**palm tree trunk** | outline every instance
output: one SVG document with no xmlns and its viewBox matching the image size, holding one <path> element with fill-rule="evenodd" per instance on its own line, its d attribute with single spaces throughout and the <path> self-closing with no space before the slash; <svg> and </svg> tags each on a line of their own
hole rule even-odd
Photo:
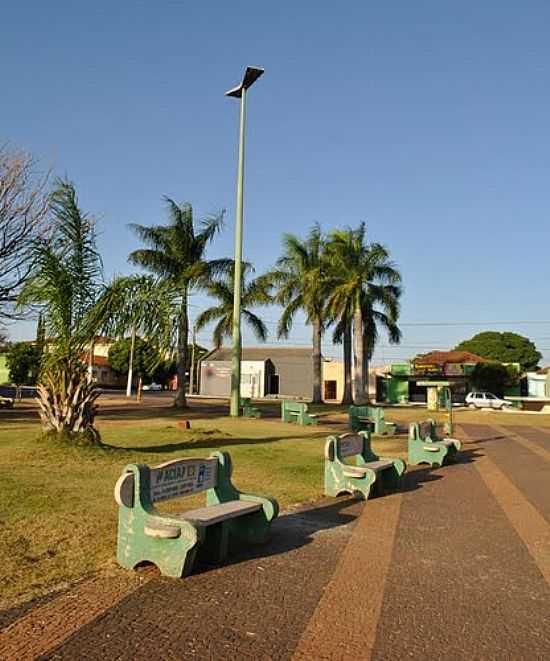
<svg viewBox="0 0 550 661">
<path fill-rule="evenodd" d="M 343 347 L 344 369 L 344 390 L 341 403 L 347 405 L 352 404 L 353 400 L 352 393 L 352 333 L 351 324 L 348 324 L 343 335 Z"/>
<path fill-rule="evenodd" d="M 363 367 L 364 389 L 364 395 L 367 402 L 371 401 L 370 400 L 369 367 L 370 360 L 368 350 L 368 343 L 366 335 L 363 333 L 362 339 L 363 349 Z"/>
<path fill-rule="evenodd" d="M 313 324 L 313 348 L 312 352 L 313 374 L 313 384 L 312 403 L 322 403 L 321 383 L 322 375 L 321 338 L 322 340 L 321 324 L 320 320 L 316 319 Z"/>
<path fill-rule="evenodd" d="M 363 338 L 363 321 L 361 308 L 358 303 L 354 312 L 353 321 L 353 370 L 352 374 L 353 392 L 353 400 L 355 405 L 362 405 L 366 403 L 364 381 L 364 361 Z"/>
<path fill-rule="evenodd" d="M 183 409 L 187 407 L 186 394 L 186 373 L 188 349 L 188 343 L 189 325 L 187 303 L 187 290 L 182 295 L 182 301 L 178 323 L 177 370 L 177 390 L 174 399 L 174 407 Z"/>
</svg>

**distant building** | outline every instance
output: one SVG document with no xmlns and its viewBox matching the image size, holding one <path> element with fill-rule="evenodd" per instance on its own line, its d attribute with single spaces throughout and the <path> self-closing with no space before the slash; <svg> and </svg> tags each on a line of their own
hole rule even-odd
<svg viewBox="0 0 550 661">
<path fill-rule="evenodd" d="M 436 381 L 444 379 L 450 383 L 453 402 L 463 403 L 467 393 L 472 390 L 471 375 L 476 365 L 487 360 L 477 355 L 466 351 L 434 351 L 404 362 L 392 364 L 386 374 L 378 377 L 376 385 L 376 400 L 391 403 L 418 402 L 425 403 L 427 399 L 427 385 L 418 385 L 418 382 L 425 383 L 431 380 Z M 519 386 L 508 390 L 507 395 L 519 395 Z M 521 368 L 517 365 L 518 374 Z"/>
<path fill-rule="evenodd" d="M 550 399 L 550 367 L 540 369 L 536 372 L 529 372 L 526 374 L 527 384 L 527 397 Z"/>
<path fill-rule="evenodd" d="M 5 353 L 0 353 L 0 384 L 9 383 L 9 371 L 7 365 L 7 357 Z"/>
<path fill-rule="evenodd" d="M 309 399 L 312 395 L 312 353 L 310 348 L 272 347 L 252 347 L 242 349 L 241 376 L 241 396 L 246 397 L 292 397 Z M 206 354 L 200 362 L 200 394 L 208 396 L 229 396 L 231 387 L 231 348 L 219 348 Z"/>
</svg>

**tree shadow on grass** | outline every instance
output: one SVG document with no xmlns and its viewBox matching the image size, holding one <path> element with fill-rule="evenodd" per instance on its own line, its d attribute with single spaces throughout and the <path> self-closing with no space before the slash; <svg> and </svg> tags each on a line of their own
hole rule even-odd
<svg viewBox="0 0 550 661">
<path fill-rule="evenodd" d="M 149 453 L 154 454 L 163 454 L 195 449 L 212 449 L 243 445 L 258 445 L 288 440 L 294 440 L 297 442 L 304 440 L 314 440 L 325 441 L 326 434 L 313 434 L 311 435 L 302 435 L 299 437 L 276 435 L 278 436 L 258 437 L 236 437 L 234 438 L 225 436 L 202 438 L 196 440 L 190 439 L 177 442 L 151 446 L 132 446 L 128 447 L 109 445 L 110 449 L 121 451 Z"/>
</svg>

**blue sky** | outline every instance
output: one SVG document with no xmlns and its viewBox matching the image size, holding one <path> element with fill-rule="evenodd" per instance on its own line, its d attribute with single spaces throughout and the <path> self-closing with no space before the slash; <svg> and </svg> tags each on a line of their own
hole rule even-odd
<svg viewBox="0 0 550 661">
<path fill-rule="evenodd" d="M 21 1 L 4 6 L 0 34 L 3 87 L 0 140 L 33 152 L 44 165 L 75 181 L 83 208 L 99 218 L 100 242 L 107 274 L 131 271 L 125 256 L 138 245 L 126 224 L 163 221 L 162 195 L 193 202 L 197 216 L 226 207 L 226 229 L 212 249 L 211 256 L 233 254 L 238 102 L 224 97 L 224 91 L 238 82 L 246 63 L 264 66 L 267 72 L 249 93 L 245 203 L 245 255 L 260 271 L 276 261 L 282 232 L 305 233 L 314 220 L 327 229 L 366 220 L 372 240 L 385 242 L 403 273 L 405 289 L 402 308 L 403 346 L 389 349 L 383 339 L 375 360 L 401 359 L 431 348 L 446 348 L 482 329 L 513 330 L 534 337 L 550 362 L 550 312 L 548 308 L 548 273 L 550 141 L 548 127 L 550 92 L 550 4 L 541 0 L 374 2 L 243 2 L 131 1 L 79 3 L 57 0 L 53 3 Z M 311 332 L 298 319 L 290 343 L 308 343 Z M 9 329 L 14 339 L 33 335 L 32 326 L 22 323 Z M 463 322 L 462 326 L 408 325 L 420 322 Z M 273 329 L 279 311 L 264 312 Z M 206 299 L 197 295 L 193 301 L 199 311 Z"/>
</svg>

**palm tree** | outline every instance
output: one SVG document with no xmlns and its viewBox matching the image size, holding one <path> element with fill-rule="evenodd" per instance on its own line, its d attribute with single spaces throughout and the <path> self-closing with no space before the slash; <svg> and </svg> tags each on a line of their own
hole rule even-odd
<svg viewBox="0 0 550 661">
<path fill-rule="evenodd" d="M 233 265 L 225 280 L 214 280 L 205 288 L 208 295 L 217 300 L 218 304 L 203 311 L 196 320 L 195 325 L 197 332 L 212 322 L 217 321 L 213 331 L 213 342 L 217 349 L 223 344 L 223 339 L 232 335 L 233 313 L 234 269 Z M 269 286 L 264 276 L 246 282 L 248 274 L 253 270 L 250 264 L 243 263 L 242 268 L 243 283 L 241 298 L 241 313 L 245 322 L 249 325 L 257 339 L 263 342 L 267 339 L 268 331 L 264 322 L 250 309 L 259 306 L 268 305 L 273 302 L 269 292 Z"/>
<path fill-rule="evenodd" d="M 330 292 L 327 305 L 333 318 L 339 317 L 342 325 L 342 332 L 351 324 L 353 335 L 353 362 L 352 371 L 353 401 L 359 405 L 369 400 L 368 383 L 368 365 L 378 338 L 380 327 L 387 331 L 391 343 L 399 343 L 401 335 L 397 323 L 399 312 L 400 285 L 401 279 L 400 273 L 390 259 L 388 250 L 379 243 L 367 244 L 365 223 L 361 223 L 357 229 L 336 230 L 330 233 L 327 249 L 327 260 L 330 265 Z"/>
<path fill-rule="evenodd" d="M 213 260 L 209 261 L 205 259 L 206 249 L 222 226 L 224 212 L 202 220 L 198 229 L 194 223 L 192 206 L 187 203 L 179 205 L 169 198 L 165 198 L 169 216 L 169 224 L 149 227 L 135 224 L 129 226 L 148 247 L 133 251 L 129 256 L 129 261 L 147 270 L 172 287 L 177 293 L 179 300 L 177 319 L 177 370 L 178 388 L 173 404 L 179 408 L 186 408 L 186 371 L 189 333 L 188 298 L 193 289 L 204 288 L 214 277 L 228 270 L 231 262 L 226 259 Z"/>
<path fill-rule="evenodd" d="M 169 282 L 160 281 L 152 275 L 118 276 L 106 289 L 102 299 L 109 310 L 115 313 L 107 319 L 104 330 L 110 337 L 121 339 L 128 335 L 132 338 L 128 369 L 127 396 L 131 396 L 131 390 L 135 341 L 138 335 L 143 339 L 154 344 L 158 350 L 158 356 L 166 357 L 170 354 L 174 344 L 175 319 L 178 311 L 178 295 Z"/>
<path fill-rule="evenodd" d="M 307 323 L 312 326 L 312 358 L 313 384 L 312 403 L 318 403 L 322 401 L 321 387 L 322 369 L 321 341 L 324 328 L 326 283 L 323 265 L 324 241 L 319 224 L 315 224 L 304 240 L 292 234 L 283 234 L 283 254 L 277 262 L 274 270 L 263 276 L 278 289 L 274 301 L 284 307 L 278 326 L 278 336 L 284 338 L 288 337 L 296 313 L 301 310 L 305 313 Z"/>
<path fill-rule="evenodd" d="M 102 262 L 96 247 L 94 220 L 80 210 L 74 185 L 70 181 L 58 180 L 49 200 L 52 217 L 52 235 L 50 239 L 36 246 L 34 252 L 34 267 L 18 298 L 18 307 L 41 305 L 42 317 L 48 334 L 53 340 L 46 353 L 38 387 L 38 398 L 43 429 L 69 439 L 76 433 L 84 432 L 89 440 L 95 441 L 100 437 L 94 427 L 95 401 L 100 392 L 90 380 L 82 356 L 109 312 L 105 306 L 97 305 L 102 286 Z"/>
</svg>

